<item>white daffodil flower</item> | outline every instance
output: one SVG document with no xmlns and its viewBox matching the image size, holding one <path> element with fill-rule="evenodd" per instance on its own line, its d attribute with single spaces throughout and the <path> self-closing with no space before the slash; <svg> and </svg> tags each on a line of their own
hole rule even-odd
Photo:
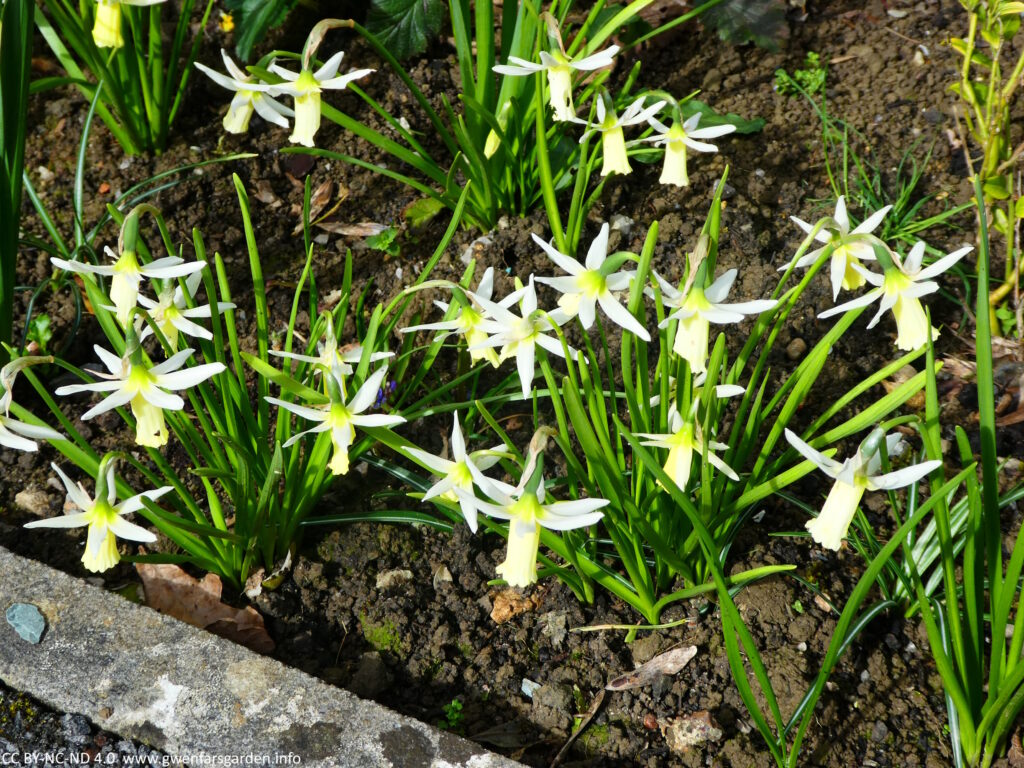
<svg viewBox="0 0 1024 768">
<path fill-rule="evenodd" d="M 759 300 L 729 304 L 722 303 L 728 294 L 738 273 L 738 269 L 731 269 L 723 274 L 704 290 L 694 283 L 684 292 L 679 291 L 656 273 L 652 271 L 661 289 L 665 306 L 675 309 L 658 327 L 665 327 L 673 320 L 679 321 L 673 346 L 673 352 L 689 362 L 692 373 L 698 374 L 706 371 L 710 330 L 710 323 L 725 324 L 741 322 L 746 314 L 757 314 L 775 308 L 777 300 Z"/>
<path fill-rule="evenodd" d="M 858 265 L 854 266 L 874 288 L 864 295 L 820 313 L 817 318 L 823 319 L 873 303 L 877 299 L 881 299 L 879 310 L 866 328 L 873 328 L 887 310 L 892 309 L 897 325 L 896 348 L 905 351 L 914 351 L 928 342 L 930 333 L 932 341 L 938 337 L 940 331 L 930 326 L 919 298 L 938 290 L 938 284 L 929 280 L 946 271 L 974 248 L 970 246 L 965 246 L 941 258 L 928 267 L 921 269 L 925 248 L 924 242 L 918 241 L 912 248 L 905 262 L 901 263 L 897 255 L 890 253 L 894 266 L 880 275 L 871 272 Z"/>
<path fill-rule="evenodd" d="M 29 365 L 46 362 L 53 362 L 53 357 L 22 357 L 11 361 L 0 369 L 0 446 L 33 453 L 39 449 L 35 440 L 65 440 L 62 435 L 49 427 L 24 423 L 10 416 L 10 407 L 13 401 L 13 386 L 18 372 Z"/>
<path fill-rule="evenodd" d="M 607 258 L 609 225 L 605 223 L 589 248 L 584 265 L 571 257 L 563 254 L 533 233 L 532 238 L 558 266 L 570 275 L 569 277 L 537 278 L 537 282 L 549 285 L 562 294 L 558 304 L 567 319 L 578 315 L 584 328 L 589 329 L 595 321 L 597 304 L 613 322 L 648 343 L 651 336 L 635 317 L 614 297 L 613 292 L 627 290 L 636 271 L 621 271 L 606 275 L 600 270 Z"/>
<path fill-rule="evenodd" d="M 939 460 L 928 461 L 899 470 L 880 475 L 881 459 L 879 451 L 884 437 L 888 456 L 896 455 L 900 441 L 899 434 L 885 436 L 882 428 L 876 428 L 861 444 L 856 454 L 841 464 L 820 453 L 802 440 L 789 429 L 785 430 L 786 439 L 801 455 L 836 481 L 833 486 L 820 513 L 806 524 L 806 528 L 811 534 L 814 541 L 827 548 L 838 552 L 865 490 L 890 490 L 912 485 L 943 464 Z"/>
<path fill-rule="evenodd" d="M 196 61 L 195 66 L 222 87 L 235 92 L 227 113 L 223 120 L 223 127 L 227 132 L 238 134 L 247 132 L 251 117 L 254 111 L 264 119 L 279 126 L 288 128 L 288 118 L 294 115 L 293 110 L 279 103 L 267 93 L 270 86 L 261 83 L 235 64 L 223 48 L 221 54 L 230 78 Z"/>
<path fill-rule="evenodd" d="M 67 492 L 65 507 L 70 506 L 79 510 L 58 517 L 35 521 L 25 524 L 24 528 L 71 528 L 88 526 L 87 540 L 81 563 L 91 572 L 103 572 L 117 564 L 120 558 L 115 537 L 143 543 L 156 542 L 156 536 L 149 531 L 124 519 L 123 515 L 143 509 L 145 499 L 155 500 L 173 489 L 170 485 L 138 494 L 116 504 L 115 460 L 108 454 L 101 460 L 96 480 L 96 498 L 92 498 L 80 483 L 76 484 L 55 464 L 50 464 L 62 481 Z"/>
<path fill-rule="evenodd" d="M 857 267 L 867 260 L 875 260 L 873 244 L 882 244 L 879 240 L 871 234 L 880 224 L 893 205 L 888 205 L 874 213 L 851 231 L 844 196 L 839 196 L 831 223 L 825 226 L 815 234 L 815 241 L 825 244 L 796 260 L 795 266 L 800 268 L 812 266 L 826 249 L 831 251 L 830 277 L 834 295 L 832 299 L 837 300 L 841 288 L 852 291 L 864 285 L 866 280 Z M 814 230 L 814 226 L 792 215 L 790 219 L 809 235 Z M 782 271 L 788 269 L 788 264 L 778 270 Z"/>
<path fill-rule="evenodd" d="M 137 296 L 138 304 L 145 308 L 172 348 L 176 347 L 179 333 L 211 341 L 213 337 L 211 332 L 195 323 L 190 318 L 210 318 L 212 313 L 211 305 L 206 305 L 188 308 L 185 300 L 194 296 L 202 279 L 200 272 L 195 272 L 186 278 L 184 292 L 180 285 L 165 284 L 159 295 L 158 300 L 154 301 L 142 295 Z M 218 313 L 236 307 L 233 303 L 217 302 Z M 140 341 L 153 334 L 153 330 L 149 325 L 145 325 L 140 334 Z"/>
<path fill-rule="evenodd" d="M 309 147 L 314 147 L 314 137 L 320 125 L 321 115 L 321 91 L 328 89 L 343 89 L 351 82 L 372 73 L 374 69 L 358 69 L 341 76 L 337 75 L 344 53 L 339 51 L 314 73 L 311 69 L 303 69 L 299 74 L 287 70 L 275 63 L 270 65 L 269 71 L 283 78 L 287 82 L 270 86 L 269 91 L 272 95 L 288 94 L 295 99 L 295 125 L 289 141 Z"/>
<path fill-rule="evenodd" d="M 601 175 L 605 176 L 613 172 L 625 175 L 631 172 L 626 149 L 623 128 L 641 123 L 646 123 L 667 103 L 663 100 L 658 101 L 646 108 L 642 107 L 647 96 L 641 96 L 629 105 L 620 117 L 616 115 L 612 101 L 605 93 L 597 98 L 596 109 L 596 123 L 592 124 L 575 117 L 569 118 L 574 122 L 588 126 L 580 140 L 580 144 L 591 134 L 596 131 L 601 132 L 603 161 Z"/>
<path fill-rule="evenodd" d="M 496 571 L 511 587 L 526 587 L 537 581 L 536 561 L 539 549 L 541 527 L 559 531 L 577 529 L 597 523 L 603 516 L 603 512 L 597 511 L 611 503 L 604 499 L 586 499 L 546 503 L 543 479 L 541 477 L 536 491 L 525 490 L 522 486 L 512 489 L 511 493 L 500 492 L 491 496 L 497 504 L 477 499 L 474 502 L 479 510 L 491 517 L 509 521 L 508 545 L 506 559 L 496 567 Z M 460 498 L 468 494 L 465 490 L 456 489 Z"/>
<path fill-rule="evenodd" d="M 557 121 L 566 121 L 575 117 L 575 111 L 572 95 L 572 71 L 592 71 L 611 65 L 613 57 L 619 50 L 619 46 L 614 45 L 604 50 L 577 60 L 572 60 L 561 50 L 543 51 L 539 54 L 541 63 L 534 63 L 515 56 L 510 56 L 507 64 L 494 65 L 493 69 L 496 73 L 514 76 L 526 76 L 542 71 L 546 72 L 549 91 L 549 102 L 554 114 L 553 118 Z"/>
<path fill-rule="evenodd" d="M 464 438 L 456 412 L 450 444 L 452 460 L 445 459 L 414 447 L 406 447 L 404 451 L 421 463 L 425 465 L 441 479 L 426 492 L 422 498 L 424 502 L 439 497 L 459 504 L 470 530 L 475 534 L 478 528 L 477 500 L 473 493 L 474 483 L 488 496 L 493 497 L 497 493 L 510 493 L 514 491 L 514 487 L 485 476 L 483 472 L 495 465 L 502 457 L 507 455 L 503 444 L 487 449 L 467 453 Z M 456 489 L 465 492 L 457 495 Z"/>
<path fill-rule="evenodd" d="M 137 306 L 139 286 L 143 277 L 165 279 L 183 277 L 199 271 L 206 265 L 206 261 L 187 262 L 177 257 L 164 257 L 145 264 L 140 264 L 136 252 L 132 250 L 125 250 L 119 256 L 108 246 L 105 250 L 106 255 L 115 261 L 110 265 L 93 265 L 88 263 L 51 257 L 51 262 L 59 268 L 78 273 L 89 273 L 112 277 L 110 292 L 110 298 L 116 311 L 117 318 L 123 327 L 128 326 L 132 309 Z"/>
<path fill-rule="evenodd" d="M 165 2 L 165 0 L 97 0 L 97 4 L 92 35 L 94 43 L 97 47 L 119 48 L 124 46 L 124 41 L 122 33 L 122 5 L 146 6 Z"/>
<path fill-rule="evenodd" d="M 524 399 L 528 398 L 535 373 L 535 357 L 537 344 L 553 355 L 564 356 L 563 346 L 559 340 L 546 335 L 551 329 L 551 323 L 561 319 L 537 309 L 537 300 L 533 275 L 530 275 L 528 284 L 511 294 L 498 304 L 476 295 L 470 295 L 484 309 L 485 319 L 479 323 L 479 329 L 488 334 L 488 338 L 480 343 L 481 348 L 501 347 L 500 360 L 504 360 L 515 356 Z M 518 300 L 521 315 L 517 315 L 506 308 Z"/>
<path fill-rule="evenodd" d="M 690 477 L 694 452 L 703 455 L 704 443 L 701 430 L 694 417 L 700 400 L 695 397 L 689 418 L 684 419 L 673 402 L 669 407 L 668 418 L 668 426 L 671 432 L 666 434 L 646 433 L 637 433 L 637 437 L 644 438 L 641 444 L 646 446 L 669 449 L 664 468 L 665 473 L 681 490 L 685 491 Z M 710 464 L 734 481 L 739 479 L 735 472 L 713 452 L 727 450 L 729 446 L 709 439 L 707 458 Z"/>
<path fill-rule="evenodd" d="M 148 367 L 137 348 L 121 358 L 94 344 L 94 351 L 108 369 L 109 374 L 97 374 L 102 380 L 89 384 L 76 384 L 57 388 L 56 395 L 64 396 L 84 392 L 111 392 L 108 396 L 80 417 L 84 421 L 129 403 L 136 422 L 136 442 L 142 446 L 159 447 L 167 444 L 168 436 L 163 410 L 181 410 L 185 406 L 182 398 L 165 390 L 185 390 L 225 370 L 225 365 L 219 362 L 203 364 L 181 369 L 194 352 L 191 348 L 180 351 L 158 365 Z"/>
<path fill-rule="evenodd" d="M 681 187 L 689 185 L 687 166 L 687 148 L 700 152 L 714 153 L 719 150 L 712 144 L 697 140 L 717 138 L 735 131 L 736 127 L 730 124 L 725 124 L 698 128 L 702 113 L 695 113 L 683 123 L 675 121 L 670 128 L 653 117 L 649 118 L 649 122 L 660 134 L 643 140 L 665 147 L 663 171 L 658 181 L 663 184 L 671 184 Z"/>
<path fill-rule="evenodd" d="M 355 426 L 372 427 L 389 427 L 406 422 L 404 418 L 396 415 L 378 414 L 362 414 L 375 403 L 387 370 L 386 366 L 382 366 L 365 380 L 362 386 L 350 400 L 346 401 L 343 391 L 342 374 L 338 368 L 331 368 L 326 378 L 330 401 L 323 406 L 309 407 L 270 397 L 265 398 L 267 402 L 274 404 L 303 418 L 318 423 L 310 429 L 297 434 L 284 443 L 284 447 L 290 446 L 306 435 L 330 431 L 335 452 L 329 465 L 333 475 L 343 475 L 348 473 L 350 464 L 349 449 L 355 437 Z"/>
<path fill-rule="evenodd" d="M 279 357 L 304 362 L 315 365 L 314 374 L 323 370 L 337 370 L 343 377 L 353 374 L 353 365 L 357 365 L 360 361 L 363 353 L 363 348 L 357 344 L 341 347 L 335 334 L 333 323 L 333 315 L 326 314 L 327 327 L 321 340 L 318 344 L 319 356 L 315 357 L 301 354 L 274 350 L 270 350 L 269 354 Z M 369 362 L 377 362 L 394 356 L 393 352 L 375 352 L 370 355 Z M 341 391 L 345 391 L 343 383 Z"/>
<path fill-rule="evenodd" d="M 480 347 L 488 340 L 488 335 L 481 327 L 481 323 L 485 320 L 484 311 L 477 299 L 490 301 L 493 291 L 493 268 L 487 267 L 476 289 L 463 293 L 469 301 L 461 303 L 458 313 L 453 319 L 399 329 L 404 333 L 432 330 L 441 331 L 437 338 L 443 338 L 453 333 L 461 335 L 465 338 L 471 361 L 474 365 L 481 360 L 486 361 L 496 368 L 501 364 L 497 351 L 490 347 Z M 446 315 L 451 304 L 442 301 L 433 301 Z"/>
</svg>

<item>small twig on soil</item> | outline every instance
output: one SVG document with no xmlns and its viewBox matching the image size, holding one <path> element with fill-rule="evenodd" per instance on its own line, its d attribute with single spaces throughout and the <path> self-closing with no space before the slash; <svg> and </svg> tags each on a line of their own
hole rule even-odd
<svg viewBox="0 0 1024 768">
<path fill-rule="evenodd" d="M 923 41 L 915 39 L 904 34 L 890 27 L 884 27 L 882 28 L 901 38 L 916 45 L 923 46 L 927 47 Z"/>
<path fill-rule="evenodd" d="M 575 627 L 569 630 L 572 632 L 581 632 L 611 630 L 626 630 L 630 631 L 668 629 L 687 623 L 690 619 L 684 618 L 673 622 L 658 624 L 644 625 L 638 624 L 634 625 L 622 624 L 609 624 Z"/>
<path fill-rule="evenodd" d="M 604 702 L 606 690 L 602 689 L 598 694 L 577 729 L 571 734 L 566 742 L 552 761 L 549 768 L 556 768 L 560 763 L 574 742 L 587 727 L 599 711 Z"/>
</svg>

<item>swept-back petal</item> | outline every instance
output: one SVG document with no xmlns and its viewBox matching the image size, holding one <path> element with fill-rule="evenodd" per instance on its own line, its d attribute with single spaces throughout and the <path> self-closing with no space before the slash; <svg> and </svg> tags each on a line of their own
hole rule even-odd
<svg viewBox="0 0 1024 768">
<path fill-rule="evenodd" d="M 868 477 L 867 482 L 868 488 L 872 490 L 889 490 L 908 486 L 920 480 L 933 471 L 941 466 L 942 462 L 937 459 L 874 477 Z"/>
<path fill-rule="evenodd" d="M 729 293 L 739 271 L 735 268 L 727 271 L 720 276 L 709 286 L 704 291 L 704 295 L 711 303 L 716 304 L 723 302 Z"/>
<path fill-rule="evenodd" d="M 826 456 L 815 449 L 801 439 L 793 432 L 787 428 L 785 431 L 785 436 L 790 445 L 795 449 L 806 459 L 822 470 L 834 478 L 841 470 L 843 465 Z"/>
<path fill-rule="evenodd" d="M 607 257 L 608 244 L 610 228 L 608 223 L 605 222 L 589 247 L 585 262 L 586 269 L 595 270 L 599 269 Z"/>
<path fill-rule="evenodd" d="M 829 317 L 869 305 L 879 298 L 883 292 L 880 288 L 876 288 L 859 297 L 840 305 L 838 305 L 818 314 L 817 319 L 826 319 Z"/>
</svg>

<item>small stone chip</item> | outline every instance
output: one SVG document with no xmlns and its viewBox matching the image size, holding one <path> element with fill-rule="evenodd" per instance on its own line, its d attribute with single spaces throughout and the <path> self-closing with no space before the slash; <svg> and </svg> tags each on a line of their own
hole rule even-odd
<svg viewBox="0 0 1024 768">
<path fill-rule="evenodd" d="M 21 638 L 33 644 L 39 644 L 46 627 L 45 618 L 36 606 L 28 603 L 14 603 L 6 610 L 6 620 L 15 630 Z"/>
</svg>

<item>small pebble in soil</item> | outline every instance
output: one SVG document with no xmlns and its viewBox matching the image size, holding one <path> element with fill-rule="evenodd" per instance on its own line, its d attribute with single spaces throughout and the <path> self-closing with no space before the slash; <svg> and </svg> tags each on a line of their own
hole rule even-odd
<svg viewBox="0 0 1024 768">
<path fill-rule="evenodd" d="M 873 725 L 871 736 L 872 740 L 878 743 L 885 741 L 886 737 L 888 736 L 889 730 L 886 724 L 882 721 L 878 721 Z"/>
<path fill-rule="evenodd" d="M 786 347 L 786 355 L 791 360 L 800 360 L 807 350 L 807 344 L 803 339 L 798 337 L 793 339 Z"/>
<path fill-rule="evenodd" d="M 43 517 L 48 513 L 50 505 L 48 494 L 33 485 L 15 494 L 15 504 L 36 516 Z"/>
</svg>

